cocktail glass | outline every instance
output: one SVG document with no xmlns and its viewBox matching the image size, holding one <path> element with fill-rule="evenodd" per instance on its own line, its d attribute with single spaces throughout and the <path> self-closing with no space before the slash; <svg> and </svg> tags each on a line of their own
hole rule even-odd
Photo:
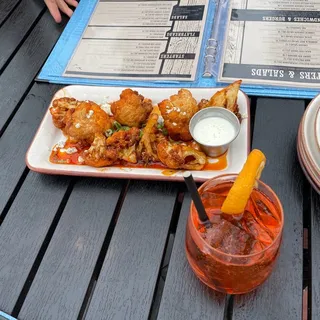
<svg viewBox="0 0 320 320">
<path fill-rule="evenodd" d="M 282 206 L 276 194 L 266 184 L 256 179 L 256 184 L 243 214 L 237 215 L 225 214 L 221 212 L 221 207 L 237 175 L 222 175 L 204 183 L 198 190 L 210 221 L 210 226 L 201 223 L 192 201 L 186 232 L 186 254 L 191 267 L 198 278 L 208 286 L 220 292 L 231 294 L 240 294 L 250 292 L 264 282 L 271 273 L 277 259 L 281 242 L 284 219 Z"/>
</svg>

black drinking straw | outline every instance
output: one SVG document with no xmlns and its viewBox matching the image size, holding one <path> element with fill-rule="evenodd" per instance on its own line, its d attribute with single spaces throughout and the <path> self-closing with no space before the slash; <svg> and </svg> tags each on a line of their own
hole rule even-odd
<svg viewBox="0 0 320 320">
<path fill-rule="evenodd" d="M 206 223 L 210 220 L 209 219 L 206 212 L 203 204 L 201 200 L 200 195 L 198 192 L 197 187 L 194 180 L 192 175 L 191 172 L 187 171 L 183 173 L 183 176 L 186 184 L 190 193 L 196 209 L 198 213 L 198 216 L 201 222 Z"/>
</svg>

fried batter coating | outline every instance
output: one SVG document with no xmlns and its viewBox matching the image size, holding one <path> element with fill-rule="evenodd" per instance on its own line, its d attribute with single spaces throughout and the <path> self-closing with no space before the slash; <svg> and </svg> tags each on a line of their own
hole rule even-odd
<svg viewBox="0 0 320 320">
<path fill-rule="evenodd" d="M 184 89 L 180 89 L 177 95 L 173 95 L 168 99 L 164 100 L 159 104 L 159 108 L 164 119 L 164 124 L 167 130 L 170 137 L 174 140 L 179 140 L 188 141 L 192 139 L 189 130 L 189 122 L 192 117 L 198 110 L 197 102 L 192 96 L 191 91 Z"/>
<path fill-rule="evenodd" d="M 200 111 L 201 110 L 205 108 L 210 107 L 209 100 L 205 99 L 200 99 L 202 100 L 198 103 L 198 107 Z M 221 107 L 223 107 L 222 105 Z"/>
<path fill-rule="evenodd" d="M 123 131 L 115 132 L 111 137 L 107 138 L 101 133 L 96 133 L 94 140 L 90 147 L 84 154 L 84 160 L 85 164 L 96 167 L 108 166 L 114 163 L 119 160 L 124 160 L 128 162 L 135 163 L 137 162 L 137 158 L 135 148 L 136 148 L 136 144 L 139 139 L 139 135 L 140 131 L 138 128 L 132 128 L 127 131 Z"/>
<path fill-rule="evenodd" d="M 70 109 L 72 109 L 76 108 L 79 102 L 75 99 L 73 98 L 64 97 L 64 98 L 55 99 L 52 103 L 52 107 L 50 108 L 50 112 L 52 116 L 52 119 L 54 124 L 57 128 L 62 129 L 66 126 L 65 118 L 67 113 Z"/>
<path fill-rule="evenodd" d="M 85 151 L 83 156 L 85 164 L 90 166 L 97 167 L 109 166 L 110 165 L 117 161 L 117 150 L 112 148 L 108 149 L 106 143 L 106 137 L 101 133 L 96 133 L 93 141 L 90 148 L 86 151 Z"/>
<path fill-rule="evenodd" d="M 126 131 L 120 131 L 116 132 L 108 138 L 106 142 L 107 148 L 111 148 L 117 150 L 117 156 L 118 160 L 124 160 L 131 163 L 137 163 L 136 145 L 140 138 L 140 129 L 134 127 Z"/>
<path fill-rule="evenodd" d="M 111 104 L 111 110 L 114 116 L 115 120 L 119 122 L 121 125 L 125 125 L 131 127 L 136 127 L 140 128 L 146 121 L 149 115 L 152 110 L 152 101 L 145 98 L 136 91 L 129 89 L 124 89 L 120 95 L 120 100 L 116 101 Z"/>
<path fill-rule="evenodd" d="M 174 169 L 200 170 L 202 170 L 205 165 L 207 161 L 206 155 L 202 152 L 194 149 L 186 145 L 170 143 L 169 141 L 162 140 L 157 147 L 158 156 L 161 162 L 169 168 Z"/>
<path fill-rule="evenodd" d="M 215 93 L 210 99 L 211 100 L 202 99 L 198 105 L 199 109 L 200 110 L 207 107 L 214 107 L 214 106 L 227 108 L 229 110 L 235 114 L 238 118 L 241 118 L 241 115 L 239 114 L 239 110 L 237 102 L 238 93 L 242 81 L 240 80 L 233 83 L 227 87 Z"/>
<path fill-rule="evenodd" d="M 63 130 L 64 134 L 74 141 L 86 141 L 90 143 L 94 140 L 96 133 L 103 133 L 107 130 L 112 128 L 112 123 L 107 113 L 102 110 L 99 106 L 93 102 L 89 101 L 88 102 L 82 101 L 76 108 L 68 111 L 65 118 L 66 124 Z"/>
<path fill-rule="evenodd" d="M 158 131 L 157 126 L 160 113 L 158 106 L 155 106 L 149 117 L 143 132 L 141 139 L 137 148 L 138 158 L 143 160 L 143 162 L 147 164 L 151 161 L 155 162 L 159 161 L 157 154 L 157 135 Z"/>
<path fill-rule="evenodd" d="M 185 146 L 186 145 L 198 151 L 202 151 L 201 148 L 201 146 L 196 141 L 192 140 L 191 141 L 185 142 Z"/>
</svg>

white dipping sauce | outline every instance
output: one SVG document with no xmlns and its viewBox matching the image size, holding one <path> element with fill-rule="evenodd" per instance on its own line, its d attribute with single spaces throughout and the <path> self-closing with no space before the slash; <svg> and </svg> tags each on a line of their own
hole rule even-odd
<svg viewBox="0 0 320 320">
<path fill-rule="evenodd" d="M 227 120 L 221 117 L 209 117 L 200 120 L 195 126 L 193 131 L 193 135 L 195 139 L 200 143 L 206 145 L 222 145 L 229 142 L 235 137 L 236 131 L 233 125 Z"/>
</svg>

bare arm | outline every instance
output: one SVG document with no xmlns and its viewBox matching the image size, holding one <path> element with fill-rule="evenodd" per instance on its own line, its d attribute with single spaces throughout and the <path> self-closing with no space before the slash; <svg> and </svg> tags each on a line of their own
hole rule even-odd
<svg viewBox="0 0 320 320">
<path fill-rule="evenodd" d="M 73 7 L 77 7 L 78 3 L 76 0 L 44 0 L 44 1 L 48 8 L 52 16 L 57 23 L 61 23 L 61 15 L 60 11 L 64 13 L 68 16 L 69 16 L 70 18 L 73 13 L 73 11 L 69 6 Z"/>
</svg>

